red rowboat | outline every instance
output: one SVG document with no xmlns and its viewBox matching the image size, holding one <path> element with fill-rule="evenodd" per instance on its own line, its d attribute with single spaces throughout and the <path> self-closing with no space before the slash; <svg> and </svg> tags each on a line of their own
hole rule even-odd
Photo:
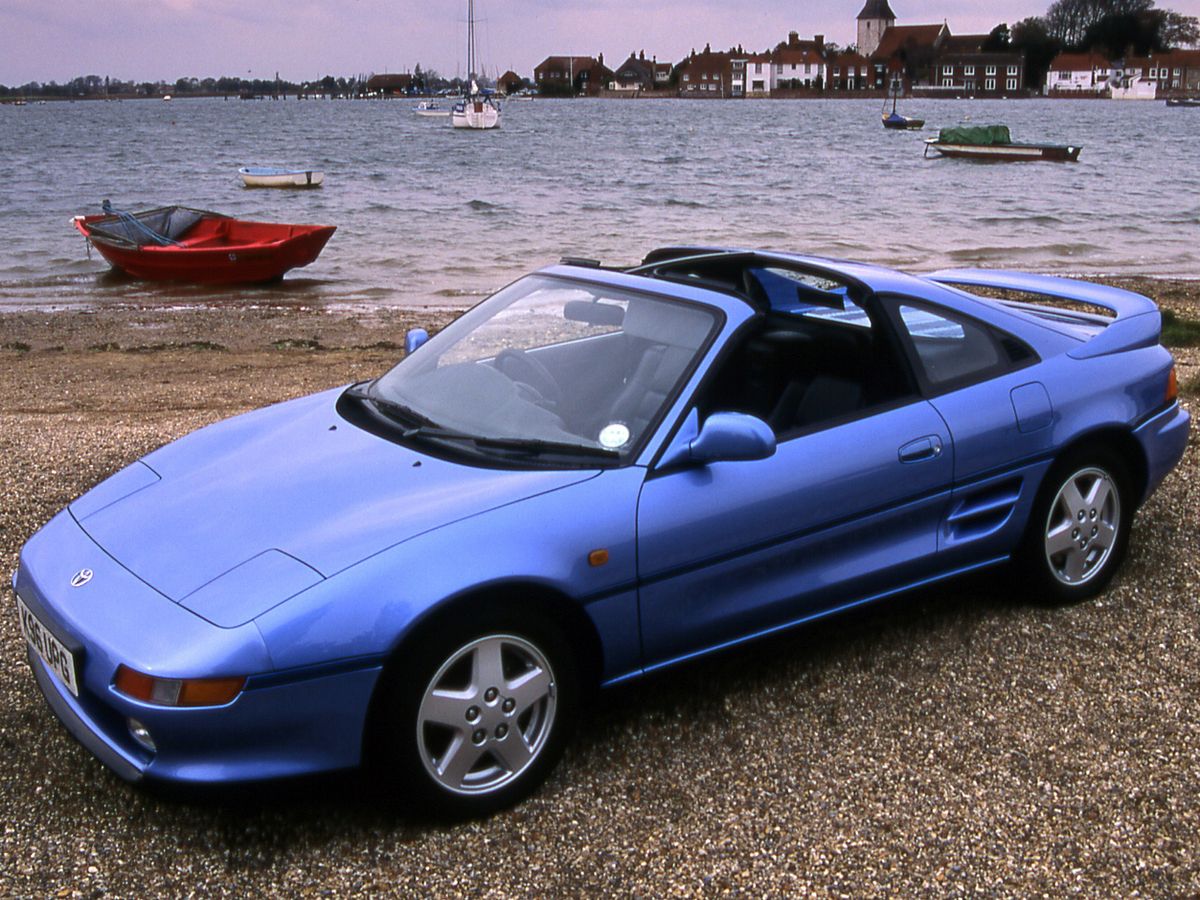
<svg viewBox="0 0 1200 900">
<path fill-rule="evenodd" d="M 76 216 L 72 223 L 100 252 L 113 267 L 139 278 L 225 284 L 265 282 L 281 278 L 286 271 L 312 263 L 336 229 L 332 226 L 253 222 L 236 219 L 222 214 L 176 206 L 133 213 L 111 211 L 106 202 L 104 215 Z"/>
</svg>

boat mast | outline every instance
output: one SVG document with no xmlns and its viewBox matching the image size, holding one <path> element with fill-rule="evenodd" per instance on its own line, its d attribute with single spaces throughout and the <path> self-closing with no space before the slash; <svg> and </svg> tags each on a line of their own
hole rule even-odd
<svg viewBox="0 0 1200 900">
<path fill-rule="evenodd" d="M 473 7 L 474 9 L 474 0 L 468 0 L 468 80 L 473 80 L 475 76 L 474 68 L 475 48 L 475 25 Z"/>
</svg>

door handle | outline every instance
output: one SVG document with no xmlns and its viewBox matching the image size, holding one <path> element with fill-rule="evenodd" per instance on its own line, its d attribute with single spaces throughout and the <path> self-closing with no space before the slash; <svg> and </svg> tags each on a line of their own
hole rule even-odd
<svg viewBox="0 0 1200 900">
<path fill-rule="evenodd" d="M 942 452 L 943 445 L 939 435 L 928 435 L 909 442 L 901 446 L 898 451 L 899 460 L 903 463 L 912 463 L 939 458 Z"/>
</svg>

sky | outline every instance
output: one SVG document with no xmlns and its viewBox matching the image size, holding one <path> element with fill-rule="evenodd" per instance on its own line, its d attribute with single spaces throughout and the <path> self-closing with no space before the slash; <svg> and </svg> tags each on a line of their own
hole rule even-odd
<svg viewBox="0 0 1200 900">
<path fill-rule="evenodd" d="M 417 64 L 450 77 L 465 72 L 466 0 L 25 0 L 0 0 L 0 84 L 59 81 L 90 74 L 140 82 L 223 75 L 303 81 L 321 77 L 409 71 Z M 855 42 L 855 20 L 864 0 L 762 0 L 754 5 L 715 0 L 476 0 L 480 64 L 492 76 L 511 68 L 526 77 L 544 57 L 554 54 L 604 55 L 607 64 L 616 66 L 635 50 L 673 62 L 710 42 L 715 50 L 737 45 L 763 51 L 796 30 L 806 39 L 818 33 L 842 45 Z M 953 33 L 987 32 L 996 24 L 1042 14 L 1051 0 L 890 0 L 899 25 L 947 21 Z M 1190 15 L 1200 15 L 1200 0 L 1167 0 L 1158 5 Z"/>
</svg>

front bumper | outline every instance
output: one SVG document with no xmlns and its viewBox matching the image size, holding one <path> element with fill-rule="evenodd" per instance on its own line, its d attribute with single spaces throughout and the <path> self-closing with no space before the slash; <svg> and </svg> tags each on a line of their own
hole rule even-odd
<svg viewBox="0 0 1200 900">
<path fill-rule="evenodd" d="M 62 643 L 76 654 L 80 694 L 75 697 L 33 652 L 28 656 L 37 684 L 56 716 L 84 747 L 122 778 L 133 781 L 145 778 L 198 783 L 258 780 L 346 768 L 360 763 L 365 713 L 381 667 L 379 659 L 343 660 L 331 665 L 287 672 L 272 671 L 264 643 L 253 623 L 231 629 L 218 628 L 145 585 L 105 554 L 66 513 L 61 513 L 25 545 L 13 589 Z M 219 707 L 171 708 L 141 703 L 117 692 L 112 683 L 118 663 L 165 677 L 198 677 L 249 673 L 246 689 L 230 703 Z M 140 721 L 154 739 L 155 751 L 146 750 L 130 733 L 129 719 Z M 85 587 L 71 588 L 71 575 L 85 566 L 95 573 Z"/>
</svg>

